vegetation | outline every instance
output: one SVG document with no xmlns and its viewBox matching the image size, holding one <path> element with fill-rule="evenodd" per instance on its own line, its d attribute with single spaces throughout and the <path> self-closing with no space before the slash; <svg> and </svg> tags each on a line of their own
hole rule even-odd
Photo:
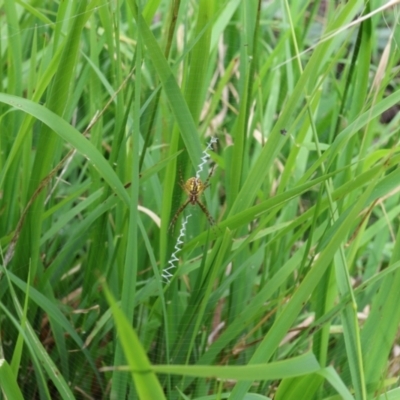
<svg viewBox="0 0 400 400">
<path fill-rule="evenodd" d="M 0 251 L 0 397 L 7 399 L 268 399 L 399 399 L 398 370 L 400 247 L 399 44 L 398 0 L 301 1 L 221 0 L 119 0 L 23 1 L 0 1 Z"/>
</svg>

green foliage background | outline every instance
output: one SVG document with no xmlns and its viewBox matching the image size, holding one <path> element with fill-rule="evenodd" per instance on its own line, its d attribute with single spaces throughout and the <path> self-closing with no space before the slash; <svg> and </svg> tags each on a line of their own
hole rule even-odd
<svg viewBox="0 0 400 400">
<path fill-rule="evenodd" d="M 400 311 L 399 158 L 399 38 L 398 1 L 198 0 L 109 1 L 101 0 L 42 1 L 4 0 L 0 2 L 0 307 L 0 397 L 7 399 L 269 399 L 400 399 L 397 377 L 399 369 L 398 348 Z M 219 139 L 209 153 L 211 160 L 200 177 L 204 180 L 213 164 L 214 172 L 202 198 L 217 224 L 211 228 L 199 207 L 188 206 L 183 215 L 190 215 L 179 251 L 175 252 L 182 218 L 173 230 L 168 229 L 170 220 L 185 199 L 179 184 L 181 172 L 186 179 L 195 175 L 211 136 Z M 169 281 L 162 278 L 174 252 L 179 258 Z"/>
</svg>

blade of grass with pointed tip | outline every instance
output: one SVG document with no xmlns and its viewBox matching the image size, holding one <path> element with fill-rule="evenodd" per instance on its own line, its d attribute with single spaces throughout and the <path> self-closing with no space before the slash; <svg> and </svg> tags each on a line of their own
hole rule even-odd
<svg viewBox="0 0 400 400">
<path fill-rule="evenodd" d="M 154 372 L 145 352 L 135 331 L 113 298 L 104 282 L 103 288 L 108 302 L 111 308 L 118 333 L 118 338 L 121 343 L 125 357 L 131 370 L 132 378 L 135 384 L 136 389 L 141 400 L 161 400 L 165 398 L 162 388 Z"/>
<path fill-rule="evenodd" d="M 10 366 L 5 359 L 0 359 L 0 386 L 3 393 L 6 399 L 23 400 L 24 398 L 19 388 L 15 375 L 14 375 Z"/>
<path fill-rule="evenodd" d="M 261 364 L 242 366 L 210 366 L 170 365 L 162 365 L 152 366 L 151 369 L 158 373 L 165 373 L 176 374 L 186 376 L 210 378 L 233 379 L 238 381 L 269 380 L 281 379 L 289 377 L 306 375 L 320 370 L 320 366 L 312 353 L 309 352 L 303 355 L 285 360 L 265 364 Z"/>
</svg>

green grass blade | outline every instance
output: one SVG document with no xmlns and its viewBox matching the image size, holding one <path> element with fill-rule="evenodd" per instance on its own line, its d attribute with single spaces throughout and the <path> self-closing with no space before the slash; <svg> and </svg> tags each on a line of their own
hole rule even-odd
<svg viewBox="0 0 400 400">
<path fill-rule="evenodd" d="M 151 365 L 135 331 L 132 329 L 131 325 L 120 309 L 107 288 L 103 285 L 105 294 L 110 305 L 116 325 L 119 339 L 123 348 L 125 357 L 131 370 L 132 379 L 135 383 L 135 386 L 140 399 L 144 400 L 151 399 L 157 400 L 165 399 L 163 391 L 155 374 L 151 369 Z"/>
<path fill-rule="evenodd" d="M 138 22 L 138 26 L 140 30 L 140 35 L 147 50 L 149 56 L 156 70 L 162 84 L 165 93 L 169 101 L 169 105 L 175 118 L 193 166 L 196 167 L 201 157 L 201 144 L 198 135 L 196 126 L 187 104 L 178 85 L 171 69 L 152 33 L 142 15 L 137 13 L 136 4 L 131 0 L 128 2 L 133 14 Z"/>
<path fill-rule="evenodd" d="M 281 361 L 265 364 L 242 366 L 204 366 L 172 365 L 159 365 L 150 367 L 157 373 L 168 373 L 189 376 L 228 379 L 232 379 L 240 381 L 257 380 L 268 380 L 281 379 L 294 376 L 306 375 L 318 371 L 320 368 L 318 363 L 312 353 L 308 353 L 301 356 Z"/>
<path fill-rule="evenodd" d="M 63 119 L 46 108 L 29 100 L 13 96 L 0 93 L 0 101 L 23 111 L 33 116 L 44 123 L 56 133 L 64 140 L 86 157 L 89 161 L 126 205 L 129 205 L 129 198 L 123 185 L 118 177 L 105 159 L 89 141 L 83 137 L 81 133 L 74 128 Z"/>
<path fill-rule="evenodd" d="M 10 366 L 5 359 L 0 359 L 0 385 L 3 395 L 8 399 L 23 400 L 24 398 L 18 386 L 16 378 Z"/>
</svg>

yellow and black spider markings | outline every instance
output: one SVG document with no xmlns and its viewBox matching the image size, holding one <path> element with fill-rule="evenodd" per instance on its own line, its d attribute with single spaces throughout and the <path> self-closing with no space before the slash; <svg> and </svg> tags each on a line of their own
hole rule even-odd
<svg viewBox="0 0 400 400">
<path fill-rule="evenodd" d="M 207 209 L 205 205 L 201 202 L 199 198 L 206 188 L 210 186 L 209 181 L 213 171 L 213 169 L 211 169 L 209 174 L 204 184 L 201 179 L 196 177 L 189 178 L 186 182 L 184 182 L 181 175 L 180 185 L 185 192 L 187 193 L 188 197 L 186 201 L 179 208 L 176 212 L 170 223 L 169 228 L 170 229 L 174 226 L 179 216 L 189 203 L 190 204 L 194 205 L 198 204 L 200 208 L 206 216 L 210 224 L 214 226 L 214 220 Z"/>
</svg>

